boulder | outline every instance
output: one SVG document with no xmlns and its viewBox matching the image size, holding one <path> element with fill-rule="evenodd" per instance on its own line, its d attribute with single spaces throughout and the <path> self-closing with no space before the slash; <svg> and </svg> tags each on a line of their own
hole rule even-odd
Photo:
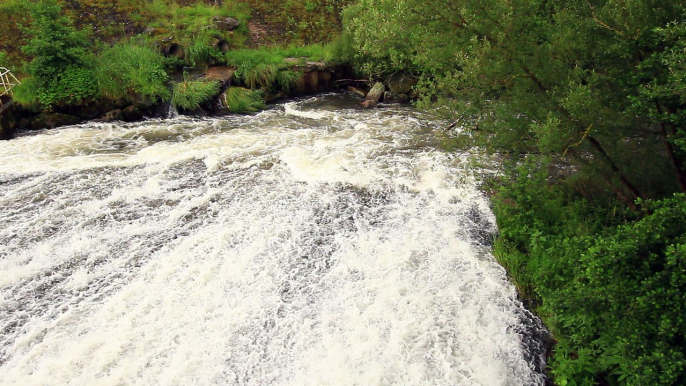
<svg viewBox="0 0 686 386">
<path fill-rule="evenodd" d="M 129 93 L 126 99 L 129 103 L 133 105 L 140 110 L 144 110 L 153 107 L 156 103 L 158 101 L 150 96 L 144 96 L 139 94 L 133 93 Z"/>
<path fill-rule="evenodd" d="M 142 112 L 135 106 L 132 105 L 127 107 L 122 110 L 122 117 L 125 122 L 133 122 L 137 121 L 142 120 L 144 116 Z"/>
<path fill-rule="evenodd" d="M 384 97 L 383 99 L 385 103 L 408 103 L 410 100 L 409 96 L 405 94 L 397 94 L 393 92 L 389 91 L 384 92 Z"/>
<path fill-rule="evenodd" d="M 59 113 L 44 113 L 39 115 L 32 120 L 30 125 L 32 130 L 38 130 L 42 129 L 51 128 L 50 129 L 62 126 L 70 125 L 74 125 L 80 123 L 81 119 L 77 117 L 71 115 Z"/>
<path fill-rule="evenodd" d="M 323 62 L 312 61 L 308 61 L 307 60 L 306 65 L 313 70 L 323 71 L 327 68 L 327 64 Z"/>
<path fill-rule="evenodd" d="M 224 17 L 216 16 L 212 18 L 212 19 L 216 26 L 220 31 L 230 31 L 234 30 L 240 26 L 240 21 L 234 18 L 230 17 Z"/>
<path fill-rule="evenodd" d="M 406 94 L 410 92 L 412 88 L 416 85 L 418 81 L 416 77 L 397 72 L 391 76 L 387 82 L 388 89 L 392 92 L 396 94 Z"/>
<path fill-rule="evenodd" d="M 206 69 L 203 75 L 205 79 L 214 80 L 219 81 L 222 85 L 226 86 L 230 85 L 235 69 L 225 66 L 214 66 Z"/>
<path fill-rule="evenodd" d="M 378 103 L 372 100 L 366 100 L 358 104 L 364 109 L 369 109 L 376 108 L 378 107 Z"/>
<path fill-rule="evenodd" d="M 371 89 L 367 94 L 365 98 L 366 100 L 370 100 L 375 102 L 379 102 L 381 99 L 383 95 L 385 90 L 385 86 L 381 83 L 377 82 Z"/>
<path fill-rule="evenodd" d="M 103 122 L 122 121 L 123 117 L 122 110 L 118 109 L 116 109 L 106 113 L 102 116 L 94 120 L 96 122 Z"/>
</svg>

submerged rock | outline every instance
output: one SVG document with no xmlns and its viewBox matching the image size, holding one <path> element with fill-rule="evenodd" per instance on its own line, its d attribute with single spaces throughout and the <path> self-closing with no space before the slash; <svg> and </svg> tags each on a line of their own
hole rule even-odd
<svg viewBox="0 0 686 386">
<path fill-rule="evenodd" d="M 369 109 L 376 108 L 378 107 L 378 103 L 372 100 L 366 100 L 362 102 L 361 101 L 360 106 L 364 109 Z"/>
<path fill-rule="evenodd" d="M 30 129 L 37 130 L 43 129 L 50 128 L 50 129 L 62 126 L 79 124 L 82 120 L 78 117 L 66 114 L 58 113 L 45 113 L 39 115 L 32 120 L 30 124 Z"/>
<path fill-rule="evenodd" d="M 359 95 L 362 97 L 366 97 L 367 93 L 363 90 L 359 88 L 352 86 L 348 86 L 347 89 L 349 91 Z"/>
<path fill-rule="evenodd" d="M 387 91 L 384 93 L 384 97 L 383 99 L 385 103 L 408 103 L 410 100 L 409 96 L 405 94 L 398 94 L 391 91 Z"/>
<path fill-rule="evenodd" d="M 131 105 L 122 110 L 122 116 L 124 121 L 127 122 L 133 122 L 141 120 L 144 116 L 142 112 L 135 106 Z"/>
<path fill-rule="evenodd" d="M 118 109 L 116 109 L 106 113 L 102 116 L 101 117 L 94 120 L 96 122 L 103 122 L 122 121 L 123 117 L 122 110 Z"/>
</svg>

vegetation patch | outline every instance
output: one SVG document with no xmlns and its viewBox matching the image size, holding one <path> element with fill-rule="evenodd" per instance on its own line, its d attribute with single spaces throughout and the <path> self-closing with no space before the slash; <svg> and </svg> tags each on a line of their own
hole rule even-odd
<svg viewBox="0 0 686 386">
<path fill-rule="evenodd" d="M 114 46 L 104 49 L 96 61 L 95 76 L 97 80 L 102 94 L 111 99 L 118 99 L 135 94 L 150 98 L 160 98 L 164 100 L 169 100 L 170 94 L 167 84 L 169 77 L 166 72 L 165 59 L 149 44 L 143 42 L 123 41 Z"/>
<path fill-rule="evenodd" d="M 223 95 L 223 99 L 222 101 L 231 113 L 251 113 L 263 110 L 266 106 L 264 99 L 264 93 L 260 90 L 253 90 L 237 87 L 230 87 Z"/>
<path fill-rule="evenodd" d="M 201 81 L 203 80 L 194 81 L 184 80 L 183 82 L 175 83 L 171 101 L 174 107 L 189 111 L 199 109 L 201 104 L 210 100 L 215 96 L 216 96 L 220 88 L 219 82 L 213 81 Z"/>
</svg>

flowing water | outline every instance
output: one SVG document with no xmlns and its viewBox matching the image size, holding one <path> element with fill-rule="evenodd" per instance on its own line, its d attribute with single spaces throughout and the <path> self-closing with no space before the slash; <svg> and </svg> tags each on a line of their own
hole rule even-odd
<svg viewBox="0 0 686 386">
<path fill-rule="evenodd" d="M 435 132 L 443 127 L 408 107 L 392 107 L 371 111 L 357 110 L 355 97 L 345 94 L 331 94 L 278 105 L 257 115 L 206 119 L 177 118 L 130 124 L 88 124 L 26 135 L 0 145 L 0 385 L 541 385 L 542 351 L 540 324 L 523 308 L 505 274 L 488 250 L 496 227 L 487 201 L 478 189 L 466 155 L 447 154 L 436 149 Z"/>
</svg>

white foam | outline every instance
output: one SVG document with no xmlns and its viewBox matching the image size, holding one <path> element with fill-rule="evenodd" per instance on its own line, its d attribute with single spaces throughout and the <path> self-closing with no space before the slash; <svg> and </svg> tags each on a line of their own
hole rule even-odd
<svg viewBox="0 0 686 386">
<path fill-rule="evenodd" d="M 0 339 L 0 383 L 10 385 L 430 385 L 542 385 L 542 377 L 531 369 L 519 331 L 522 308 L 503 270 L 472 234 L 494 230 L 494 219 L 461 159 L 424 147 L 411 147 L 426 132 L 409 109 L 394 112 L 327 111 L 329 127 L 311 126 L 290 117 L 314 116 L 320 112 L 286 113 L 273 109 L 258 116 L 215 120 L 173 120 L 123 126 L 83 126 L 19 138 L 0 145 L 0 170 L 10 170 L 1 175 L 0 222 L 0 324 L 13 327 Z M 21 160 L 20 153 L 31 150 L 33 161 Z"/>
</svg>

